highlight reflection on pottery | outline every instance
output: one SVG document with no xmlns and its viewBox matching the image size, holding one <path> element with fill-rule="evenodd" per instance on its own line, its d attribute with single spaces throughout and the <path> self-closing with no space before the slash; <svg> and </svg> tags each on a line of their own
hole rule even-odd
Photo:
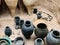
<svg viewBox="0 0 60 45">
<path fill-rule="evenodd" d="M 35 40 L 35 44 L 33 45 L 44 45 L 44 43 L 42 39 L 40 38 L 38 38 Z"/>
<path fill-rule="evenodd" d="M 11 12 L 11 15 L 14 16 L 16 7 L 18 2 L 18 0 L 5 0 L 5 2 L 9 8 Z"/>
<path fill-rule="evenodd" d="M 48 45 L 60 45 L 60 32 L 56 30 L 53 30 L 49 32 L 46 38 L 47 44 Z"/>
<path fill-rule="evenodd" d="M 26 38 L 30 38 L 31 34 L 32 35 L 34 28 L 32 23 L 30 22 L 32 21 L 26 21 L 22 26 L 22 32 L 23 34 Z"/>
<path fill-rule="evenodd" d="M 42 38 L 42 39 L 48 34 L 48 30 L 47 25 L 43 23 L 39 23 L 39 25 L 38 23 L 35 31 L 35 34 L 37 38 Z"/>
</svg>

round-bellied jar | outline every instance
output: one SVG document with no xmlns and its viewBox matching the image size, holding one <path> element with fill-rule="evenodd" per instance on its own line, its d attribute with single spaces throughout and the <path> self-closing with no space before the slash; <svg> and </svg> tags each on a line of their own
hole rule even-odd
<svg viewBox="0 0 60 45">
<path fill-rule="evenodd" d="M 35 34 L 37 38 L 42 38 L 43 39 L 48 33 L 48 29 L 46 24 L 44 23 L 39 23 L 39 25 L 38 23 L 35 31 Z"/>
<path fill-rule="evenodd" d="M 60 45 L 60 32 L 56 30 L 53 30 L 49 32 L 46 38 L 47 45 Z"/>
<path fill-rule="evenodd" d="M 32 35 L 34 28 L 33 24 L 32 23 L 32 22 L 27 20 L 22 26 L 22 31 L 23 35 L 27 38 L 30 38 L 31 34 Z"/>
</svg>

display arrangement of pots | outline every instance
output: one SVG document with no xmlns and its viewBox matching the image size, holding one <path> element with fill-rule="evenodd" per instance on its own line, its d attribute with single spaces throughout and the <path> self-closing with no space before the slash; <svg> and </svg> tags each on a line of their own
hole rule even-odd
<svg viewBox="0 0 60 45">
<path fill-rule="evenodd" d="M 14 40 L 15 44 L 16 45 L 24 45 L 24 43 L 25 43 L 23 38 L 22 37 L 18 37 Z"/>
<path fill-rule="evenodd" d="M 35 40 L 35 44 L 33 45 L 44 45 L 44 43 L 42 39 L 40 38 L 38 38 Z"/>
<path fill-rule="evenodd" d="M 6 37 L 0 38 L 0 45 L 12 45 L 10 38 L 8 36 L 4 36 Z"/>
<path fill-rule="evenodd" d="M 31 34 L 32 35 L 34 28 L 34 27 L 31 21 L 25 21 L 25 22 L 22 26 L 22 33 L 27 39 L 30 38 Z"/>
<path fill-rule="evenodd" d="M 5 31 L 5 35 L 10 36 L 11 36 L 12 32 L 12 31 L 9 26 L 6 26 Z"/>
<path fill-rule="evenodd" d="M 56 30 L 53 30 L 49 32 L 46 38 L 47 44 L 48 45 L 60 45 L 60 32 Z"/>
<path fill-rule="evenodd" d="M 42 38 L 43 40 L 44 36 L 45 38 L 48 33 L 48 30 L 47 25 L 43 23 L 39 23 L 38 25 L 37 23 L 37 26 L 35 30 L 35 34 L 37 38 Z"/>
<path fill-rule="evenodd" d="M 20 17 L 16 16 L 15 19 L 15 28 L 18 29 L 20 28 Z"/>
<path fill-rule="evenodd" d="M 37 0 L 32 0 L 34 1 L 30 0 L 23 0 L 23 2 L 26 7 L 28 11 L 29 16 L 31 14 L 32 6 L 33 5 L 34 5 Z"/>
<path fill-rule="evenodd" d="M 11 15 L 14 16 L 16 7 L 18 2 L 18 0 L 5 0 L 5 2 L 9 8 L 11 12 Z"/>
<path fill-rule="evenodd" d="M 34 45 L 44 45 L 44 41 L 43 40 L 46 37 L 46 43 L 47 43 L 47 45 L 60 45 L 60 32 L 56 30 L 52 30 L 50 32 L 48 31 L 47 25 L 45 23 L 39 23 L 39 24 L 38 23 L 36 27 L 32 24 L 32 22 L 28 20 L 24 22 L 25 21 L 20 19 L 20 17 L 19 16 L 17 16 L 14 18 L 14 21 L 15 21 L 15 27 L 17 29 L 21 28 L 22 33 L 25 36 L 26 39 L 29 39 L 33 33 L 33 31 L 35 31 L 34 33 L 35 33 L 36 36 L 38 38 L 35 41 Z M 32 9 L 33 9 L 33 13 L 37 15 L 37 19 L 40 19 L 42 17 L 41 12 L 38 12 L 38 9 L 36 8 L 33 9 L 34 5 L 35 5 L 37 0 L 0 0 L 0 13 L 4 11 L 6 4 L 10 10 L 10 12 L 13 17 L 15 15 L 15 9 L 16 9 L 18 3 L 19 4 L 19 8 L 20 8 L 21 12 L 26 8 L 29 15 L 31 15 Z M 12 42 L 11 41 L 9 37 L 12 35 L 12 31 L 11 28 L 9 26 L 6 26 L 6 28 L 5 28 L 5 32 L 4 32 L 5 33 L 5 37 L 2 38 L 2 37 L 0 37 L 0 45 L 12 45 L 12 43 L 14 41 L 15 45 L 24 45 L 25 42 L 24 39 L 22 37 L 18 37 L 15 40 L 12 40 Z M 58 18 L 58 23 L 60 23 L 60 16 L 59 15 L 57 17 Z M 48 14 L 49 19 L 52 19 L 53 17 Z M 47 18 L 42 18 L 47 20 Z M 18 33 L 17 35 L 19 35 Z M 34 28 L 36 28 L 34 29 Z M 5 4 L 5 5 L 4 5 Z M 43 11 L 43 10 L 42 10 Z M 51 17 L 52 17 L 52 18 Z M 49 20 L 50 21 L 50 20 Z M 20 32 L 19 32 L 20 33 Z M 49 33 L 48 32 L 49 32 Z"/>
</svg>

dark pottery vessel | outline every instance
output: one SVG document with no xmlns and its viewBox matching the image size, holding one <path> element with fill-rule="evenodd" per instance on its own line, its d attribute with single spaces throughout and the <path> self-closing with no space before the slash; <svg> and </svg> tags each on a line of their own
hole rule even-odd
<svg viewBox="0 0 60 45">
<path fill-rule="evenodd" d="M 24 45 L 25 42 L 23 38 L 22 37 L 18 37 L 14 40 L 15 44 L 16 45 Z"/>
<path fill-rule="evenodd" d="M 4 36 L 6 37 L 0 38 L 0 45 L 12 45 L 10 38 L 8 36 Z"/>
<path fill-rule="evenodd" d="M 37 8 L 34 8 L 33 11 L 34 14 L 37 14 L 38 11 Z"/>
<path fill-rule="evenodd" d="M 6 26 L 5 31 L 5 35 L 10 36 L 11 36 L 12 32 L 13 31 L 9 28 L 11 27 Z"/>
<path fill-rule="evenodd" d="M 47 44 L 48 45 L 60 45 L 60 32 L 56 30 L 53 30 L 49 32 L 46 38 Z"/>
<path fill-rule="evenodd" d="M 24 23 L 24 20 L 20 20 L 20 29 Z"/>
<path fill-rule="evenodd" d="M 33 45 L 44 45 L 44 43 L 42 39 L 40 38 L 38 38 L 35 40 L 35 44 Z"/>
<path fill-rule="evenodd" d="M 40 12 L 38 12 L 37 15 L 37 19 L 40 19 L 42 16 Z"/>
<path fill-rule="evenodd" d="M 22 26 L 22 32 L 23 34 L 27 39 L 30 38 L 31 34 L 32 35 L 34 28 L 33 23 L 32 25 L 31 21 L 26 21 Z"/>
<path fill-rule="evenodd" d="M 20 17 L 16 16 L 15 19 L 15 24 L 16 24 L 15 28 L 18 29 L 20 28 Z"/>
<path fill-rule="evenodd" d="M 42 38 L 42 39 L 48 34 L 48 30 L 47 25 L 43 23 L 39 23 L 38 25 L 37 23 L 37 28 L 35 30 L 35 34 L 37 38 Z"/>
</svg>

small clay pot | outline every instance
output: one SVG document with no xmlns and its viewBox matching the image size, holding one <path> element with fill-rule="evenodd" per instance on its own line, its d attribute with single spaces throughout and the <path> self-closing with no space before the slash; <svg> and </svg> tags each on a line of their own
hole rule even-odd
<svg viewBox="0 0 60 45">
<path fill-rule="evenodd" d="M 42 38 L 43 40 L 44 36 L 45 38 L 48 33 L 48 30 L 47 25 L 43 23 L 39 23 L 39 25 L 38 23 L 35 31 L 35 34 L 37 38 Z"/>
<path fill-rule="evenodd" d="M 51 30 L 53 31 L 50 31 L 46 37 L 47 45 L 60 45 L 60 32 L 56 30 Z"/>
<path fill-rule="evenodd" d="M 22 33 L 27 39 L 30 38 L 31 34 L 32 35 L 34 28 L 34 27 L 31 21 L 26 21 L 22 26 Z"/>
<path fill-rule="evenodd" d="M 37 19 L 40 19 L 42 16 L 40 12 L 38 12 L 37 15 Z"/>
<path fill-rule="evenodd" d="M 33 11 L 34 14 L 37 14 L 37 10 L 38 12 L 37 8 L 34 8 Z"/>
<path fill-rule="evenodd" d="M 8 6 L 11 12 L 11 15 L 14 16 L 16 7 L 18 2 L 18 0 L 5 0 L 6 5 Z"/>
<path fill-rule="evenodd" d="M 11 27 L 6 26 L 5 31 L 5 35 L 10 36 L 11 36 L 12 32 L 13 31 L 9 28 Z"/>
<path fill-rule="evenodd" d="M 12 45 L 10 38 L 8 36 L 4 36 L 6 37 L 0 38 L 0 45 Z"/>
<path fill-rule="evenodd" d="M 18 29 L 20 28 L 20 17 L 16 16 L 15 19 L 15 26 L 16 24 L 15 28 Z"/>
<path fill-rule="evenodd" d="M 16 45 L 24 45 L 25 42 L 23 38 L 22 37 L 18 37 L 14 40 L 15 44 Z"/>
<path fill-rule="evenodd" d="M 40 38 L 38 38 L 35 40 L 35 44 L 33 45 L 44 45 L 44 43 L 42 39 Z"/>
</svg>

